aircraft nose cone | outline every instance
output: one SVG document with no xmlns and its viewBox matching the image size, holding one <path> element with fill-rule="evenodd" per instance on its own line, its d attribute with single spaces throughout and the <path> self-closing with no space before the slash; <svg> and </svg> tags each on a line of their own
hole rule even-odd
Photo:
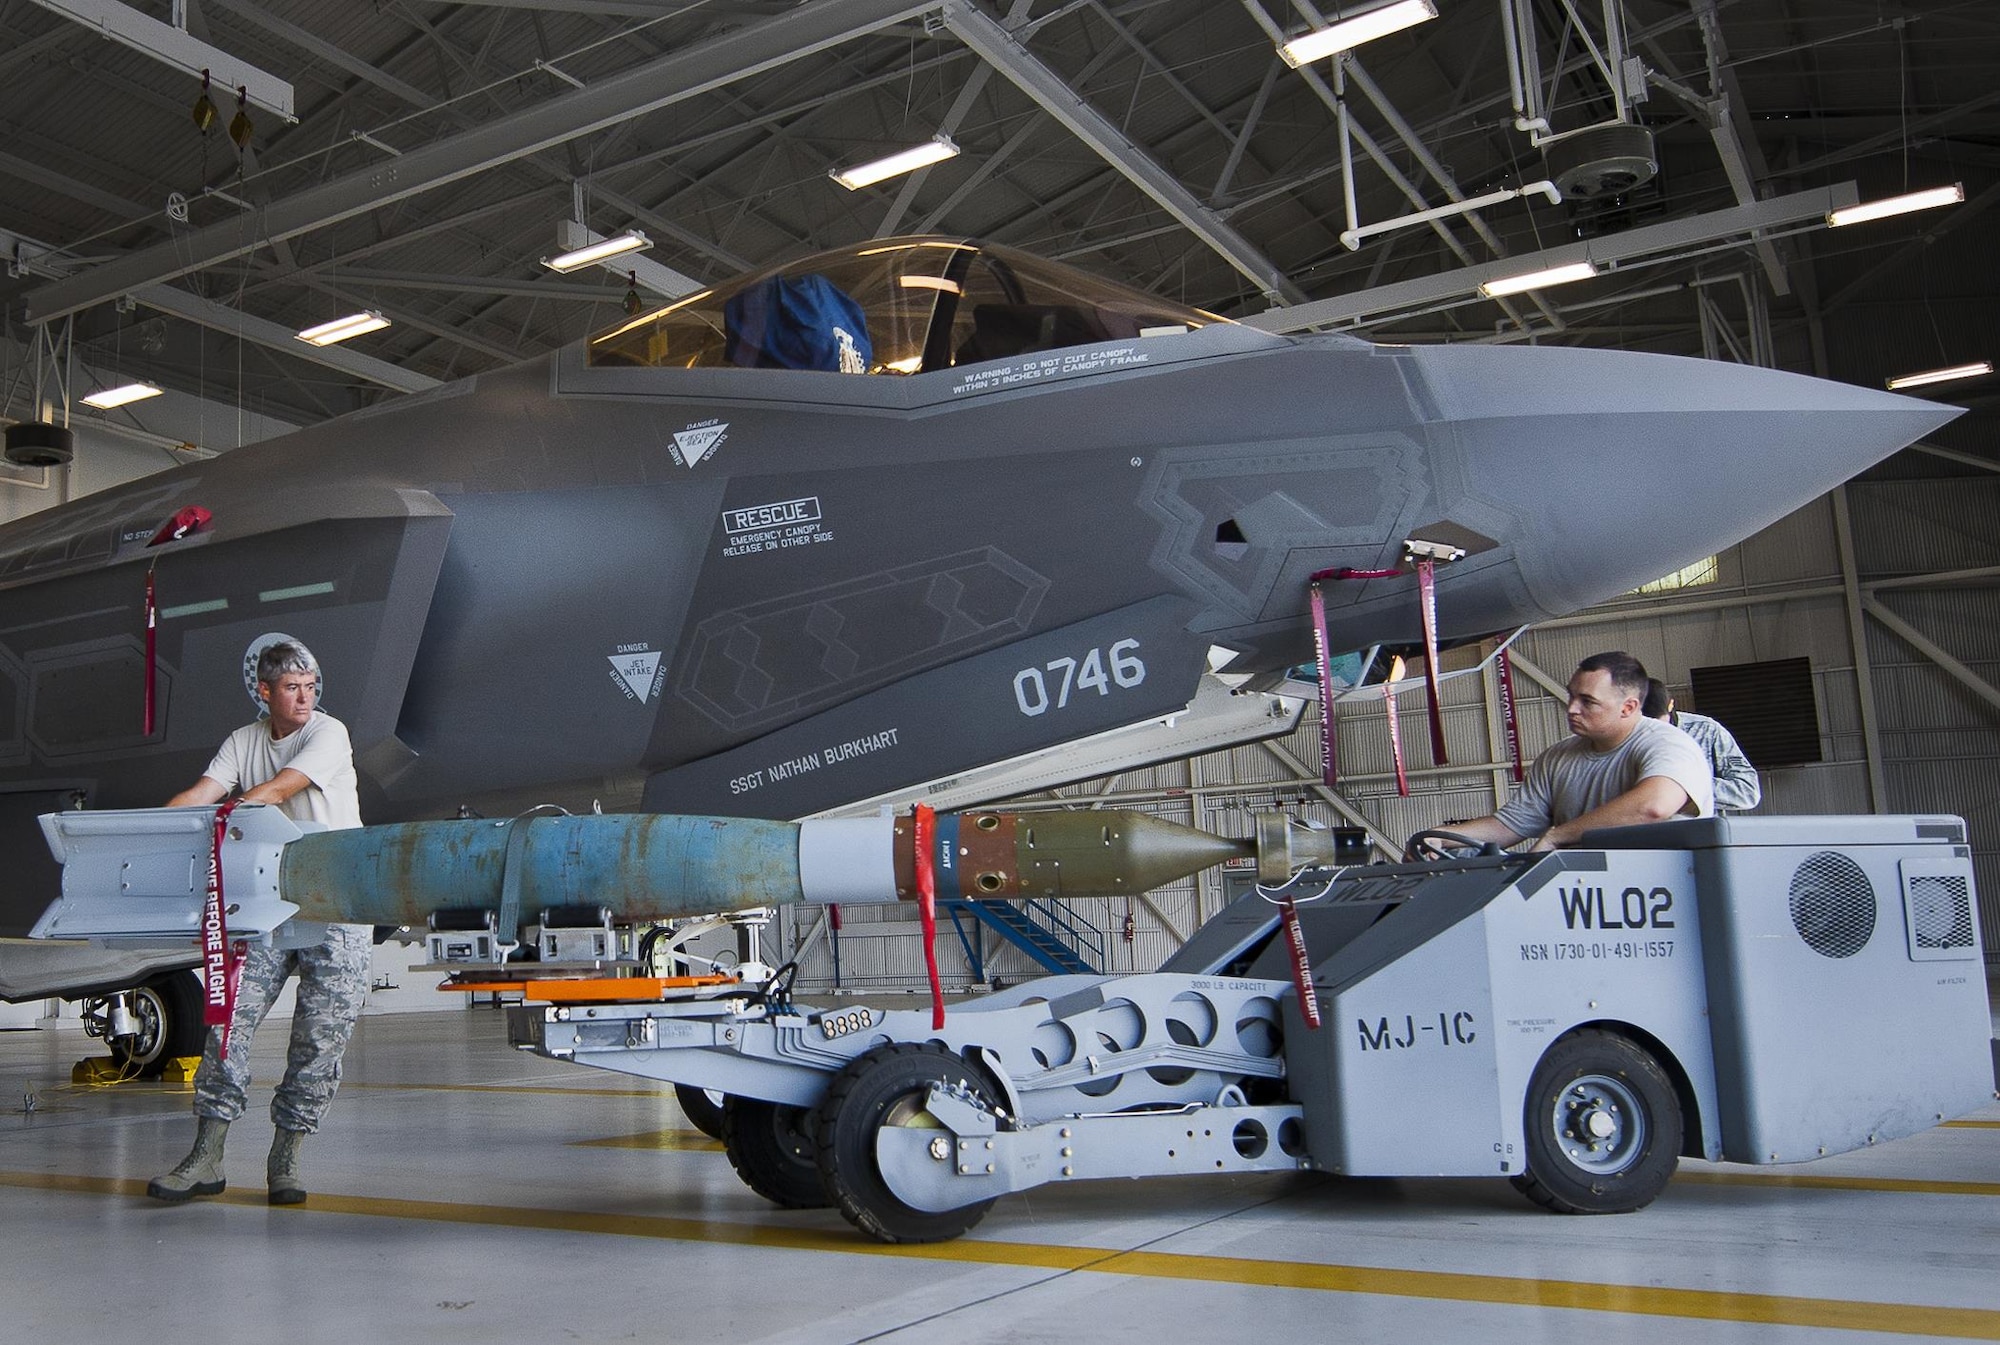
<svg viewBox="0 0 2000 1345">
<path fill-rule="evenodd" d="M 1522 578 L 1536 604 L 1551 616 L 1606 600 L 1740 541 L 1954 418 L 1962 409 L 1860 387 L 1749 366 L 1668 356 L 1583 349 L 1455 346 L 1410 348 L 1428 418 L 1451 427 L 1444 438 L 1459 448 L 1468 495 L 1509 515 Z"/>
</svg>

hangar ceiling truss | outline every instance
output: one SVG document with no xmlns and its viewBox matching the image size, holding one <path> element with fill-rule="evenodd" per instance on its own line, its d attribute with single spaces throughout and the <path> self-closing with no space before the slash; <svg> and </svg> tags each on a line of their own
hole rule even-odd
<svg viewBox="0 0 2000 1345">
<path fill-rule="evenodd" d="M 1975 4 L 1785 0 L 1439 0 L 1436 21 L 1295 70 L 1277 57 L 1277 42 L 1326 20 L 1311 0 L 480 0 L 389 0 L 365 8 L 270 0 L 0 0 L 0 102 L 10 134 L 0 159 L 6 329 L 19 347 L 35 322 L 72 320 L 79 348 L 181 389 L 307 422 L 573 342 L 617 313 L 624 276 L 544 271 L 559 222 L 649 234 L 652 260 L 699 283 L 820 248 L 888 233 L 937 230 L 1013 243 L 1276 331 L 1341 326 L 1383 339 L 1562 341 L 1758 359 L 1860 382 L 1991 353 L 2000 343 L 1984 278 L 2000 185 L 2000 25 Z M 161 25 L 291 87 L 293 123 L 252 101 L 247 144 L 195 129 L 193 77 L 58 13 L 79 4 Z M 1538 195 L 1572 129 L 1610 123 L 1645 133 L 1658 170 L 1620 191 Z M 1957 181 L 1967 190 L 1957 210 L 1830 234 L 1816 226 L 1816 202 Z M 832 184 L 827 170 L 942 132 L 964 151 L 951 161 L 853 193 Z M 1478 298 L 1478 282 L 1575 254 L 1599 265 L 1593 281 L 1496 300 Z M 364 307 L 394 324 L 349 350 L 308 351 L 290 336 L 297 327 Z M 1947 432 L 1946 450 L 1986 462 L 1974 415 Z"/>
</svg>

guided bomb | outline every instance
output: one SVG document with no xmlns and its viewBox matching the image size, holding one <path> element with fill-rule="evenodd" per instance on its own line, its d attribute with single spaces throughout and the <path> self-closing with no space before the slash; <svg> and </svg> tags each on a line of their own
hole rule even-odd
<svg viewBox="0 0 2000 1345">
<path fill-rule="evenodd" d="M 549 911 L 601 907 L 622 924 L 797 904 L 861 904 L 916 900 L 920 867 L 928 865 L 938 898 L 1019 899 L 1125 895 L 1148 891 L 1230 860 L 1255 859 L 1262 880 L 1280 883 L 1300 867 L 1354 862 L 1364 856 L 1351 833 L 1305 829 L 1276 814 L 1261 815 L 1254 838 L 1230 839 L 1133 811 L 969 812 L 928 818 L 929 842 L 920 850 L 915 816 L 785 822 L 712 816 L 629 814 L 443 820 L 304 833 L 274 808 L 244 807 L 230 817 L 220 856 L 231 936 L 268 934 L 290 920 L 416 926 L 488 913 L 505 940 Z M 36 937 L 155 939 L 199 934 L 214 808 L 49 813 L 43 827 L 64 870 L 64 893 L 36 925 Z"/>
</svg>

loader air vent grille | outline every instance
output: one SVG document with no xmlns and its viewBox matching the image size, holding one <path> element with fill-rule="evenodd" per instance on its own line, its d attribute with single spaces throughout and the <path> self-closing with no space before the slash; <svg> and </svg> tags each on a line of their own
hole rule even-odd
<svg viewBox="0 0 2000 1345">
<path fill-rule="evenodd" d="M 1795 928 L 1811 949 L 1831 959 L 1853 956 L 1868 944 L 1876 924 L 1876 895 L 1867 876 L 1856 862 L 1836 852 L 1820 852 L 1803 861 L 1790 883 L 1790 911 Z"/>
<path fill-rule="evenodd" d="M 1910 879 L 1908 896 L 1911 930 L 1915 948 L 1921 952 L 1971 948 L 1974 942 L 1971 896 L 1968 880 L 1960 876 L 1917 876 Z"/>
</svg>

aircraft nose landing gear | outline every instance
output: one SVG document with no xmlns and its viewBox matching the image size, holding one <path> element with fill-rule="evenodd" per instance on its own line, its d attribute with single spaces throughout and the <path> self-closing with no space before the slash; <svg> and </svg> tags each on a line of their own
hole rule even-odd
<svg viewBox="0 0 2000 1345">
<path fill-rule="evenodd" d="M 199 982 L 191 971 L 167 972 L 135 987 L 86 1000 L 81 1007 L 85 1032 L 106 1042 L 117 1078 L 157 1079 L 172 1060 L 200 1054 L 206 1035 Z"/>
</svg>

